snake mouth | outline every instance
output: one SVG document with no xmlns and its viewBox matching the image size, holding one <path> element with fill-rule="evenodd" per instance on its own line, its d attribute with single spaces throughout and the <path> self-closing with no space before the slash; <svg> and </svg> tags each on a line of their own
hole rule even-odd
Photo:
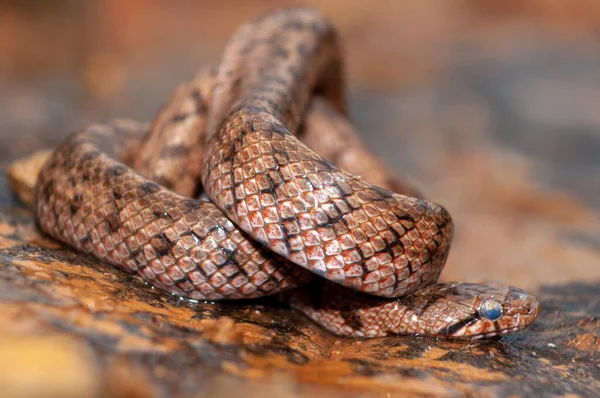
<svg viewBox="0 0 600 398">
<path fill-rule="evenodd" d="M 529 324 L 524 325 L 520 325 L 510 328 L 499 331 L 494 331 L 472 336 L 459 338 L 465 340 L 480 340 L 497 338 L 499 339 L 509 334 L 525 329 Z"/>
<path fill-rule="evenodd" d="M 528 325 L 520 325 L 510 328 L 499 331 L 495 331 L 486 333 L 471 337 L 471 339 L 483 339 L 496 338 L 494 337 L 500 338 L 511 333 L 525 329 L 525 328 L 530 325 L 526 324 Z"/>
<path fill-rule="evenodd" d="M 507 335 L 524 329 L 528 327 L 530 323 L 525 324 L 521 324 L 513 327 L 500 330 L 495 330 L 483 333 L 471 335 L 458 336 L 454 335 L 447 335 L 434 336 L 441 339 L 448 340 L 464 340 L 462 341 L 479 340 L 493 339 L 495 338 L 499 339 Z"/>
</svg>

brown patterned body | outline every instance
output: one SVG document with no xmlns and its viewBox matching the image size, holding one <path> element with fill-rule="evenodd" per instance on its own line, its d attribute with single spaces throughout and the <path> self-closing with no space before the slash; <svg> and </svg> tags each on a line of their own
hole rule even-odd
<svg viewBox="0 0 600 398">
<path fill-rule="evenodd" d="M 35 214 L 40 227 L 53 237 L 101 260 L 142 276 L 145 281 L 173 294 L 194 299 L 228 299 L 264 296 L 303 285 L 316 274 L 332 281 L 315 291 L 297 290 L 291 304 L 336 334 L 371 337 L 391 333 L 428 335 L 457 338 L 477 338 L 508 333 L 525 327 L 537 317 L 541 306 L 533 296 L 502 285 L 452 285 L 434 285 L 446 259 L 452 237 L 452 222 L 447 212 L 437 204 L 386 190 L 392 186 L 410 195 L 414 191 L 392 178 L 386 168 L 364 149 L 344 117 L 340 54 L 334 31 L 328 21 L 314 10 L 298 9 L 274 13 L 245 26 L 230 43 L 216 77 L 204 70 L 192 83 L 180 86 L 153 123 L 148 135 L 146 125 L 120 121 L 107 125 L 93 125 L 73 135 L 55 150 L 39 175 L 35 196 Z M 333 142 L 346 141 L 344 146 L 321 146 L 329 160 L 313 151 L 294 136 L 302 124 L 305 128 L 300 137 L 310 144 L 326 133 Z M 208 195 L 215 203 L 190 198 L 201 194 L 200 175 Z M 369 298 L 347 288 L 384 297 L 408 296 L 393 300 Z M 362 173 L 383 185 L 378 187 L 351 173 Z M 335 160 L 349 169 L 345 171 L 330 161 Z"/>
<path fill-rule="evenodd" d="M 399 297 L 436 281 L 446 259 L 452 237 L 452 222 L 448 213 L 437 204 L 385 190 L 341 169 L 307 147 L 294 136 L 313 94 L 324 94 L 339 111 L 344 109 L 341 88 L 341 63 L 335 35 L 327 21 L 316 11 L 301 9 L 275 13 L 242 28 L 229 45 L 218 73 L 209 122 L 209 137 L 202 181 L 208 195 L 242 230 L 275 252 L 320 276 L 355 290 L 386 297 Z M 210 135 L 211 128 L 215 128 L 215 135 Z"/>
<path fill-rule="evenodd" d="M 93 125 L 70 138 L 55 151 L 39 176 L 36 195 L 36 218 L 41 228 L 50 235 L 80 251 L 93 254 L 98 259 L 137 274 L 153 285 L 177 295 L 194 299 L 250 298 L 271 294 L 300 285 L 310 279 L 309 273 L 281 259 L 248 238 L 232 224 L 215 205 L 177 194 L 145 178 L 115 159 L 126 156 L 128 132 L 132 142 L 139 144 L 146 129 L 115 122 L 111 125 Z"/>
<path fill-rule="evenodd" d="M 161 185 L 182 195 L 193 196 L 199 189 L 202 161 L 204 153 L 208 107 L 212 98 L 215 76 L 215 71 L 210 68 L 203 68 L 192 81 L 180 84 L 174 91 L 169 100 L 153 121 L 148 135 L 137 152 L 131 156 L 131 162 L 135 170 Z"/>
</svg>

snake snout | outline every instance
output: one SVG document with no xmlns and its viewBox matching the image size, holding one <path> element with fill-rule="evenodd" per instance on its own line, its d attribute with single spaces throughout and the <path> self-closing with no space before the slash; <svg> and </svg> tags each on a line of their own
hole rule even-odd
<svg viewBox="0 0 600 398">
<path fill-rule="evenodd" d="M 509 304 L 509 311 L 507 311 L 507 315 L 514 317 L 518 320 L 519 329 L 523 328 L 535 321 L 541 312 L 542 308 L 541 303 L 537 297 L 520 289 L 513 287 L 511 287 L 508 293 L 506 302 Z"/>
</svg>

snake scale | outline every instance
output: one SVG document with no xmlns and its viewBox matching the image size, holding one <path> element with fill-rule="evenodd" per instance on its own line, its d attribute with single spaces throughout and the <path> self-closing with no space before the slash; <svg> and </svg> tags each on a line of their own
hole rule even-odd
<svg viewBox="0 0 600 398">
<path fill-rule="evenodd" d="M 73 134 L 55 149 L 38 176 L 35 192 L 35 217 L 42 230 L 73 248 L 139 276 L 164 291 L 195 300 L 252 298 L 284 292 L 294 307 L 334 334 L 361 337 L 407 334 L 460 339 L 475 339 L 502 335 L 525 328 L 536 319 L 542 307 L 537 299 L 524 291 L 497 283 L 436 283 L 448 255 L 454 227 L 446 209 L 423 198 L 392 178 L 386 168 L 363 148 L 346 121 L 341 53 L 336 32 L 327 18 L 314 9 L 300 8 L 272 12 L 242 27 L 229 42 L 216 74 L 206 69 L 192 83 L 181 85 L 150 126 L 130 121 L 93 124 Z M 345 145 L 320 145 L 321 155 L 309 148 L 327 140 Z"/>
</svg>

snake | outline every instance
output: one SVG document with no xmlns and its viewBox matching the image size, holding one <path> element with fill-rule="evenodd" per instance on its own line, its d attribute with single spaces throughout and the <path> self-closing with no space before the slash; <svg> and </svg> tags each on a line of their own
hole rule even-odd
<svg viewBox="0 0 600 398">
<path fill-rule="evenodd" d="M 470 283 L 437 281 L 448 255 L 453 235 L 453 221 L 444 207 L 423 198 L 418 192 L 394 178 L 386 167 L 367 151 L 350 124 L 344 98 L 343 64 L 338 34 L 327 17 L 311 7 L 276 10 L 242 26 L 230 39 L 217 70 L 205 69 L 192 81 L 180 85 L 150 125 L 129 120 L 93 123 L 73 133 L 54 149 L 39 173 L 34 192 L 34 218 L 42 231 L 76 250 L 138 276 L 163 291 L 190 300 L 237 300 L 278 294 L 316 323 L 337 336 L 366 337 L 408 335 L 455 339 L 480 339 L 506 335 L 529 326 L 538 316 L 542 307 L 535 295 L 498 282 Z M 318 154 L 311 147 L 327 141 Z"/>
</svg>

